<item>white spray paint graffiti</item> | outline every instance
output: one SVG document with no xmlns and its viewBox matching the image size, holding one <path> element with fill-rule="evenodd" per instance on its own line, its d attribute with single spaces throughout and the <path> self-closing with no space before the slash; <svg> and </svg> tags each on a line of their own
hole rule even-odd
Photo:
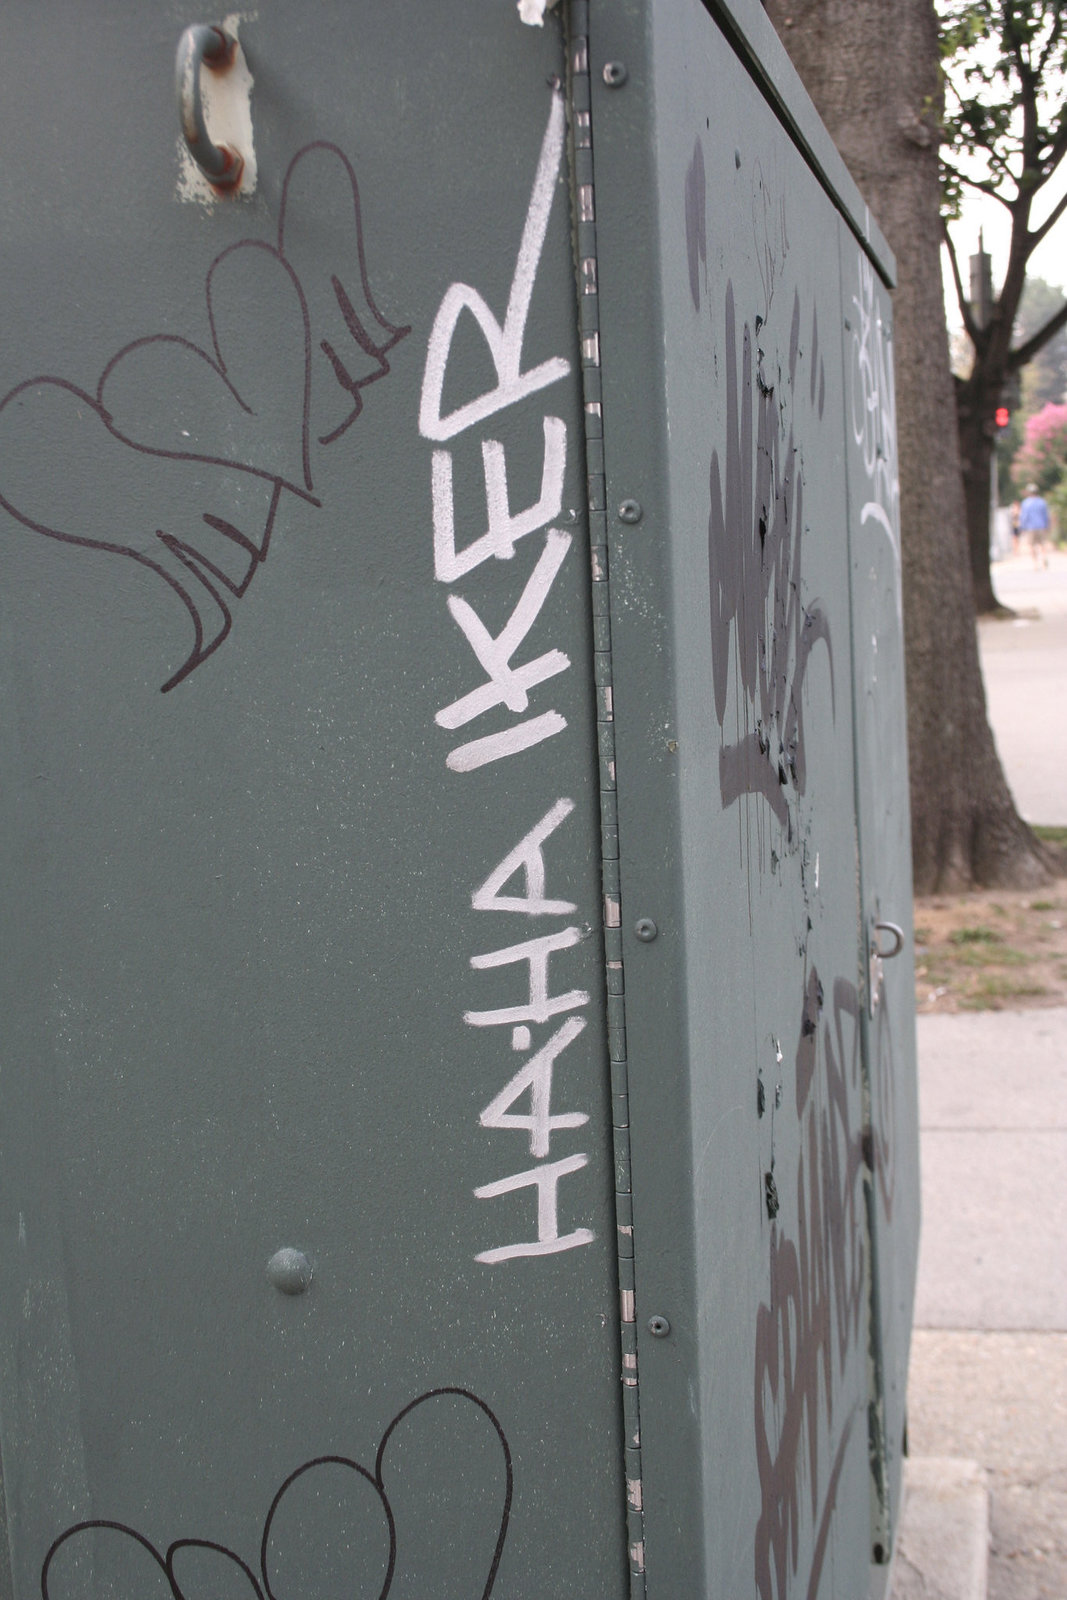
<svg viewBox="0 0 1067 1600">
<path fill-rule="evenodd" d="M 875 292 L 874 269 L 862 251 L 858 256 L 858 292 L 851 297 L 855 313 L 850 350 L 850 391 L 853 438 L 861 453 L 872 497 L 863 505 L 860 515 L 862 525 L 872 520 L 887 536 L 894 554 L 898 621 L 902 615 L 901 562 L 899 531 L 899 501 L 894 372 Z"/>
<path fill-rule="evenodd" d="M 444 758 L 450 771 L 468 775 L 564 733 L 568 721 L 555 709 L 527 717 L 531 690 L 569 670 L 570 659 L 561 649 L 551 649 L 520 665 L 514 660 L 545 608 L 573 542 L 571 534 L 549 524 L 561 514 L 568 433 L 562 418 L 543 416 L 543 464 L 538 499 L 524 510 L 512 512 L 504 444 L 488 437 L 480 441 L 487 515 L 484 532 L 457 547 L 453 451 L 434 449 L 431 470 L 435 579 L 450 586 L 492 560 L 511 561 L 519 541 L 543 534 L 543 546 L 500 632 L 493 634 L 468 598 L 452 592 L 446 605 L 486 679 L 435 713 L 435 724 L 451 733 L 501 709 L 517 720 L 454 746 Z M 589 991 L 553 986 L 550 974 L 585 937 L 584 927 L 572 922 L 554 931 L 471 956 L 473 972 L 526 968 L 515 1004 L 465 1011 L 463 1022 L 474 1029 L 510 1029 L 510 1047 L 526 1059 L 479 1114 L 481 1128 L 525 1132 L 535 1166 L 474 1188 L 475 1198 L 488 1200 L 526 1189 L 536 1190 L 536 1238 L 483 1250 L 475 1259 L 486 1264 L 558 1253 L 592 1242 L 595 1234 L 585 1226 L 560 1233 L 560 1184 L 589 1163 L 585 1152 L 549 1160 L 553 1134 L 582 1127 L 590 1120 L 584 1111 L 552 1111 L 553 1075 L 558 1061 L 585 1029 Z M 479 293 L 467 284 L 452 283 L 440 304 L 429 339 L 419 414 L 420 434 L 437 444 L 452 440 L 566 376 L 571 363 L 557 356 L 522 372 L 522 354 L 526 323 L 550 216 L 565 136 L 562 95 L 554 92 L 502 324 Z M 573 799 L 558 799 L 472 892 L 472 909 L 524 917 L 573 917 L 577 903 L 547 892 L 546 844 L 575 809 Z M 483 336 L 496 374 L 496 387 L 442 416 L 442 397 L 457 321 L 464 308 L 472 314 Z M 535 1029 L 552 1028 L 535 1047 Z M 521 874 L 526 892 L 516 892 Z"/>
</svg>

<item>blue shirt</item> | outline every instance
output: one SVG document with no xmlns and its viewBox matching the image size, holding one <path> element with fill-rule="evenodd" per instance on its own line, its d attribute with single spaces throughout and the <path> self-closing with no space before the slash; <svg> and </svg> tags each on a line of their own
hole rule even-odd
<svg viewBox="0 0 1067 1600">
<path fill-rule="evenodd" d="M 1018 526 L 1021 532 L 1046 531 L 1050 526 L 1047 502 L 1039 495 L 1031 495 L 1024 498 L 1020 506 Z"/>
</svg>

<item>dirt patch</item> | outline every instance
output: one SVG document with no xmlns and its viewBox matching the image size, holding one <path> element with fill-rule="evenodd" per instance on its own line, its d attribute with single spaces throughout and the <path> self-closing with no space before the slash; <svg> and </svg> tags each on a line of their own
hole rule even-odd
<svg viewBox="0 0 1067 1600">
<path fill-rule="evenodd" d="M 1043 891 L 988 891 L 964 895 L 915 898 L 916 1007 L 921 1014 L 983 1009 L 1011 1009 L 1067 1005 L 1067 880 L 1059 880 Z"/>
</svg>

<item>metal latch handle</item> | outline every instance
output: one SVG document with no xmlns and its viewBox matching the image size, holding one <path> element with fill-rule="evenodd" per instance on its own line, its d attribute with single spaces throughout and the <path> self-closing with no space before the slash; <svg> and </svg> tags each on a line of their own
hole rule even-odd
<svg viewBox="0 0 1067 1600">
<path fill-rule="evenodd" d="M 213 142 L 208 132 L 204 115 L 201 76 L 204 66 L 219 74 L 231 67 L 236 56 L 237 40 L 219 26 L 199 24 L 187 27 L 180 38 L 176 60 L 176 84 L 181 130 L 191 157 L 209 182 L 222 191 L 235 189 L 240 183 L 244 167 L 243 157 L 229 146 Z"/>
<path fill-rule="evenodd" d="M 903 948 L 905 936 L 901 926 L 889 921 L 875 921 L 874 928 L 876 939 L 875 947 L 878 957 L 882 960 L 889 960 L 899 955 Z M 890 935 L 893 941 L 891 948 L 882 948 L 881 942 L 876 936 L 882 933 Z"/>
</svg>

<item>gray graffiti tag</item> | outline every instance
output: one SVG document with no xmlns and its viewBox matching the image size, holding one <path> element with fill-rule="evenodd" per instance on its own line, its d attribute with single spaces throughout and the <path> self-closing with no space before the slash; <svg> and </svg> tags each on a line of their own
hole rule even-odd
<svg viewBox="0 0 1067 1600">
<path fill-rule="evenodd" d="M 733 645 L 739 718 L 745 726 L 734 743 L 722 743 L 719 762 L 721 798 L 725 807 L 747 793 L 762 794 L 792 841 L 796 837 L 788 800 L 806 792 L 806 766 L 802 697 L 803 683 L 812 649 L 821 640 L 829 654 L 831 701 L 833 707 L 833 661 L 829 623 L 821 602 L 802 600 L 803 488 L 792 427 L 782 448 L 779 423 L 780 400 L 754 360 L 752 332 L 746 322 L 741 339 L 741 370 L 738 374 L 736 323 L 732 282 L 727 284 L 725 309 L 727 432 L 723 466 L 717 448 L 712 454 L 710 472 L 709 560 L 711 585 L 711 643 L 716 714 L 722 729 L 729 702 L 731 640 Z M 790 354 L 790 386 L 794 378 L 801 306 L 795 297 Z"/>
</svg>

